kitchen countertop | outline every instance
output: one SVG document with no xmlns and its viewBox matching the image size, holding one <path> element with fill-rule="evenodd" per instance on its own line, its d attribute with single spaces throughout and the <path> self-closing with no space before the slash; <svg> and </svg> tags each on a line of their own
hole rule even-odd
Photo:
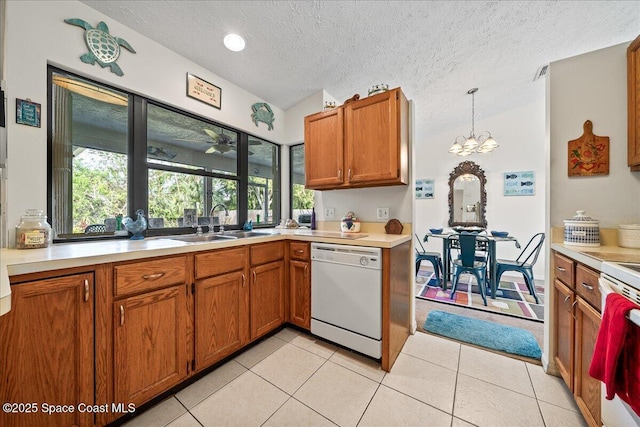
<svg viewBox="0 0 640 427">
<path fill-rule="evenodd" d="M 551 249 L 570 257 L 581 263 L 599 271 L 601 270 L 601 265 L 603 261 L 621 262 L 640 263 L 640 249 L 626 248 L 610 245 L 605 245 L 597 247 L 587 246 L 580 246 L 568 245 L 557 243 L 551 243 Z"/>
<path fill-rule="evenodd" d="M 11 307 L 11 293 L 9 277 L 15 275 L 106 263 L 186 253 L 280 240 L 299 240 L 304 241 L 385 248 L 391 248 L 411 240 L 411 235 L 395 235 L 368 233 L 343 233 L 331 231 L 303 229 L 254 229 L 258 232 L 268 233 L 270 235 L 208 242 L 184 242 L 163 237 L 157 237 L 134 241 L 129 239 L 123 240 L 52 244 L 49 248 L 35 249 L 0 249 L 0 316 L 9 311 Z"/>
</svg>

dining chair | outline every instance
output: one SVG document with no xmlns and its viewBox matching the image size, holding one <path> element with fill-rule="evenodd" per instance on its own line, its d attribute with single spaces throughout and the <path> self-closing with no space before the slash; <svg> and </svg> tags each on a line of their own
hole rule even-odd
<svg viewBox="0 0 640 427">
<path fill-rule="evenodd" d="M 496 259 L 496 283 L 500 284 L 500 278 L 503 273 L 507 271 L 515 271 L 522 274 L 529 291 L 534 298 L 536 305 L 539 301 L 535 289 L 535 285 L 533 273 L 533 267 L 537 260 L 539 254 L 544 242 L 545 237 L 545 233 L 538 233 L 533 236 L 519 255 L 516 260 L 510 260 Z"/>
<path fill-rule="evenodd" d="M 452 261 L 453 265 L 453 274 L 451 295 L 451 299 L 455 299 L 455 294 L 460 275 L 464 273 L 472 273 L 476 278 L 481 295 L 485 306 L 487 305 L 486 295 L 487 263 L 486 258 L 482 261 L 476 260 L 476 247 L 479 242 L 487 239 L 474 233 L 463 232 L 457 235 L 450 236 L 449 239 L 460 241 L 459 242 L 460 257 Z"/>
<path fill-rule="evenodd" d="M 421 250 L 415 248 L 416 254 L 415 267 L 417 276 L 421 262 L 421 261 L 426 260 L 432 263 L 437 284 L 441 287 L 441 274 L 443 274 L 442 260 L 439 252 L 427 252 L 421 242 L 417 234 L 414 234 L 420 246 Z"/>
</svg>

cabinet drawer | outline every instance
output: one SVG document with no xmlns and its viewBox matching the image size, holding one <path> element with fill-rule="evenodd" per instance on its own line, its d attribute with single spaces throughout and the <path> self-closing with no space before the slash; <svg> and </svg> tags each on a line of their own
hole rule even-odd
<svg viewBox="0 0 640 427">
<path fill-rule="evenodd" d="M 245 246 L 228 249 L 223 249 L 195 255 L 195 279 L 214 276 L 244 269 L 247 265 L 248 253 L 248 248 Z"/>
<path fill-rule="evenodd" d="M 284 242 L 282 241 L 277 242 L 258 244 L 252 245 L 250 249 L 251 264 L 252 266 L 274 261 L 279 260 L 284 258 Z"/>
<path fill-rule="evenodd" d="M 306 261 L 310 260 L 310 244 L 307 242 L 297 242 L 291 241 L 290 246 L 289 255 L 291 260 L 292 259 Z"/>
<path fill-rule="evenodd" d="M 554 253 L 554 271 L 555 277 L 563 282 L 572 289 L 574 289 L 574 261 L 561 255 L 557 253 Z"/>
<path fill-rule="evenodd" d="M 595 271 L 588 268 L 578 263 L 576 267 L 575 288 L 577 293 L 599 311 L 601 311 L 601 294 L 598 285 L 599 274 Z"/>
<path fill-rule="evenodd" d="M 114 266 L 114 272 L 115 294 L 116 297 L 159 288 L 170 285 L 185 283 L 186 277 L 186 257 L 180 256 L 120 265 Z"/>
</svg>

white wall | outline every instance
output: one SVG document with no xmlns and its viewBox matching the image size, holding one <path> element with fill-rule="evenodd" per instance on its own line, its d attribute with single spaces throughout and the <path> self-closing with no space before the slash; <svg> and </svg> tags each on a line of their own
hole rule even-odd
<svg viewBox="0 0 640 427">
<path fill-rule="evenodd" d="M 630 171 L 627 165 L 627 73 L 626 50 L 629 42 L 578 56 L 551 63 L 548 74 L 550 89 L 550 179 L 553 184 L 550 189 L 550 216 L 551 226 L 563 226 L 563 220 L 574 216 L 576 210 L 586 210 L 588 215 L 599 220 L 601 228 L 617 228 L 618 224 L 640 223 L 640 173 Z M 608 176 L 567 177 L 568 141 L 579 138 L 583 133 L 583 122 L 591 119 L 594 134 L 610 138 L 610 172 Z"/>
<path fill-rule="evenodd" d="M 274 129 L 269 131 L 263 122 L 257 128 L 251 120 L 251 104 L 263 100 L 195 64 L 81 3 L 74 1 L 11 1 L 6 3 L 6 55 L 5 62 L 9 121 L 7 126 L 8 156 L 7 224 L 11 230 L 25 209 L 34 208 L 46 209 L 47 155 L 47 64 L 53 64 L 62 68 L 117 87 L 143 95 L 248 132 L 261 138 L 278 143 L 286 142 L 285 113 L 272 105 L 275 116 Z M 87 50 L 83 37 L 83 29 L 62 22 L 68 18 L 80 18 L 95 26 L 100 21 L 106 21 L 112 34 L 128 41 L 138 53 L 134 54 L 123 49 L 118 62 L 125 76 L 117 76 L 108 69 L 82 63 L 79 58 Z M 186 72 L 194 74 L 222 88 L 222 109 L 219 110 L 186 96 Z M 26 99 L 42 104 L 42 126 L 38 128 L 14 124 L 15 98 Z"/>
<path fill-rule="evenodd" d="M 540 89 L 540 96 L 538 101 L 494 117 L 475 121 L 476 135 L 485 130 L 490 131 L 500 146 L 494 152 L 460 157 L 447 152 L 457 135 L 468 135 L 471 129 L 469 124 L 414 143 L 414 179 L 435 178 L 435 193 L 433 199 L 414 200 L 415 221 L 414 228 L 421 238 L 431 228 L 447 228 L 449 216 L 448 203 L 448 183 L 450 174 L 460 162 L 468 160 L 475 162 L 484 170 L 486 178 L 487 205 L 486 214 L 488 230 L 508 231 L 524 245 L 536 233 L 545 231 L 545 193 L 547 189 L 545 178 L 545 126 L 544 81 L 531 82 Z M 535 171 L 535 196 L 504 196 L 504 172 Z M 497 248 L 499 258 L 514 259 L 520 251 L 511 243 L 500 243 Z M 426 250 L 440 251 L 443 245 L 439 239 L 431 239 L 427 245 Z M 539 261 L 534 268 L 535 277 L 542 280 L 545 276 L 544 263 Z M 544 261 L 544 252 L 539 259 Z"/>
</svg>

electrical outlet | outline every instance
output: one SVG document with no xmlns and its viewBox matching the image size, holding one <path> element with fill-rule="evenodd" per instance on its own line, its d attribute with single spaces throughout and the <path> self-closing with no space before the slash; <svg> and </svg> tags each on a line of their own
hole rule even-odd
<svg viewBox="0 0 640 427">
<path fill-rule="evenodd" d="M 324 212 L 325 219 L 334 219 L 335 215 L 335 209 L 333 208 L 326 208 L 325 207 Z"/>
<path fill-rule="evenodd" d="M 389 208 L 384 208 L 378 207 L 377 210 L 376 218 L 379 219 L 389 219 Z"/>
</svg>

